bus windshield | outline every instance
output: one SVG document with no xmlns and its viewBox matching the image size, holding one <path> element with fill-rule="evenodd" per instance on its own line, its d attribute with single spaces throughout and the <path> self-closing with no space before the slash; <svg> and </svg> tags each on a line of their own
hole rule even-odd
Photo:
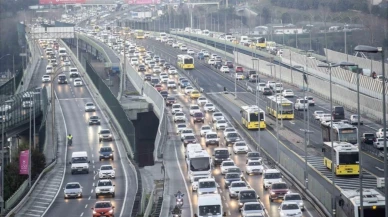
<svg viewBox="0 0 388 217">
<path fill-rule="evenodd" d="M 280 104 L 280 105 L 279 109 L 281 110 L 283 114 L 291 114 L 293 113 L 293 109 L 292 104 Z"/>
<path fill-rule="evenodd" d="M 357 152 L 340 152 L 339 155 L 339 164 L 358 164 L 359 162 L 359 153 Z"/>
<path fill-rule="evenodd" d="M 357 130 L 355 129 L 341 129 L 339 132 L 339 140 L 342 141 L 355 141 L 353 140 L 357 141 Z"/>
<path fill-rule="evenodd" d="M 250 122 L 258 121 L 258 114 L 254 113 L 250 113 Z M 263 121 L 264 120 L 264 116 L 263 113 L 260 113 L 260 121 Z"/>
<path fill-rule="evenodd" d="M 202 216 L 206 216 L 210 214 L 210 216 L 213 215 L 220 215 L 221 213 L 221 206 L 219 205 L 210 205 L 206 206 L 199 206 L 199 215 Z"/>
<path fill-rule="evenodd" d="M 193 64 L 193 59 L 191 58 L 187 59 L 184 59 L 184 64 Z"/>
<path fill-rule="evenodd" d="M 190 159 L 190 170 L 193 171 L 205 171 L 210 170 L 210 162 L 208 157 L 202 157 L 200 158 L 194 158 Z"/>
</svg>

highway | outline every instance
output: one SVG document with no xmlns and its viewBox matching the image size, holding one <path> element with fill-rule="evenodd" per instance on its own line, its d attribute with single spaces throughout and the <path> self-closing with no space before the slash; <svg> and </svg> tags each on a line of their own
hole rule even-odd
<svg viewBox="0 0 388 217">
<path fill-rule="evenodd" d="M 209 68 L 206 63 L 200 61 L 196 61 L 196 69 L 190 72 L 198 81 L 199 85 L 204 88 L 206 92 L 214 92 L 215 85 L 211 81 L 216 81 L 217 87 L 221 86 L 227 88 L 227 90 L 233 92 L 235 84 L 230 74 L 229 76 L 218 72 L 213 68 Z M 321 155 L 320 150 L 322 142 L 321 135 L 320 122 L 312 119 L 312 114 L 317 110 L 322 110 L 329 113 L 330 109 L 330 103 L 313 94 L 307 94 L 313 96 L 316 102 L 316 106 L 309 108 L 310 124 L 310 131 L 314 131 L 310 139 L 310 143 L 313 147 L 309 149 L 314 149 L 315 155 Z M 365 150 L 363 153 L 363 163 L 365 169 L 376 176 L 383 177 L 383 172 L 379 169 L 383 167 L 383 161 L 377 157 L 377 150 L 370 146 L 365 146 L 364 144 Z M 303 117 L 303 112 L 296 111 L 296 116 L 295 120 L 283 122 L 284 126 L 298 136 L 303 139 L 303 132 L 299 130 L 304 128 Z M 180 51 L 162 43 L 152 40 L 147 40 L 146 44 L 150 47 L 154 48 L 170 58 L 176 57 L 176 55 L 180 53 Z M 381 126 L 373 122 L 374 121 L 364 119 L 364 126 L 362 124 L 359 132 L 361 136 L 365 132 L 375 132 Z M 248 104 L 255 104 L 255 98 L 254 94 L 248 93 L 238 94 L 239 99 Z M 301 90 L 287 84 L 283 84 L 285 89 L 292 89 L 296 96 L 303 97 L 303 94 Z M 275 79 L 261 76 L 261 82 L 265 82 L 268 80 L 273 80 Z M 244 81 L 243 84 L 247 83 L 253 88 L 255 88 L 255 84 Z M 265 102 L 261 101 L 261 108 L 265 110 Z M 351 112 L 347 111 L 345 116 L 350 117 Z M 299 97 L 295 97 L 290 99 L 294 102 Z M 223 56 L 223 54 L 221 53 L 217 55 Z M 213 76 L 208 80 L 209 76 Z M 207 89 L 210 85 L 211 89 Z M 246 92 L 245 88 L 243 92 Z"/>
<path fill-rule="evenodd" d="M 87 86 L 78 87 L 74 87 L 73 82 L 74 78 L 69 78 L 68 67 L 64 67 L 63 71 L 67 76 L 68 80 L 68 84 L 57 84 L 56 79 L 53 83 L 65 121 L 67 134 L 73 134 L 73 145 L 68 147 L 67 158 L 66 162 L 70 162 L 72 153 L 78 151 L 87 151 L 90 162 L 89 166 L 90 174 L 78 174 L 72 175 L 70 172 L 70 163 L 66 168 L 66 172 L 57 196 L 54 202 L 46 214 L 46 216 L 91 216 L 92 212 L 91 208 L 97 200 L 109 200 L 114 204 L 116 216 L 130 216 L 131 208 L 133 204 L 136 189 L 127 187 L 136 182 L 134 174 L 125 155 L 122 145 L 114 140 L 111 142 L 103 142 L 99 143 L 98 138 L 99 129 L 110 128 L 115 139 L 117 134 L 109 125 L 106 118 L 98 105 L 96 112 L 84 112 L 85 103 L 90 102 L 96 103 L 93 99 Z M 113 181 L 115 185 L 115 198 L 103 197 L 96 199 L 95 194 L 94 187 L 99 178 L 97 171 L 101 165 L 112 165 L 115 169 L 116 173 L 116 177 Z M 83 198 L 77 199 L 64 199 L 63 188 L 68 182 L 79 182 L 83 188 Z M 104 160 L 99 162 L 99 148 L 102 146 L 111 146 L 114 151 L 114 161 Z M 98 115 L 101 119 L 101 126 L 88 126 L 88 120 L 91 115 Z"/>
<path fill-rule="evenodd" d="M 175 148 L 170 148 L 177 152 L 176 153 L 175 159 L 178 159 L 180 166 L 180 173 L 183 180 L 185 180 L 186 184 L 176 183 L 180 185 L 177 189 L 183 191 L 186 187 L 186 194 L 189 193 L 192 204 L 191 210 L 195 213 L 197 206 L 197 193 L 191 191 L 191 184 L 188 178 L 188 172 L 184 155 L 185 149 L 180 141 L 179 135 L 171 135 L 170 140 L 176 141 L 173 144 Z M 249 184 L 260 196 L 262 202 L 266 208 L 267 216 L 275 217 L 279 216 L 278 205 L 279 207 L 281 201 L 269 202 L 269 192 L 263 190 L 263 185 L 261 176 L 249 176 L 244 173 L 244 178 Z M 189 105 L 196 102 L 195 100 L 191 100 L 183 94 L 181 88 L 169 90 L 170 96 L 175 96 L 180 104 L 184 107 L 183 111 L 188 119 L 189 126 L 196 132 L 197 140 L 207 152 L 212 156 L 215 146 L 206 147 L 204 139 L 199 136 L 200 129 L 203 124 L 199 123 L 193 124 L 189 115 L 188 109 Z M 219 167 L 215 167 L 212 171 L 213 176 L 219 185 L 218 191 L 222 195 L 223 205 L 223 211 L 227 213 L 227 216 L 240 216 L 238 209 L 238 201 L 235 199 L 230 199 L 229 196 L 228 189 L 225 189 L 222 175 L 221 175 Z M 245 169 L 246 155 L 237 154 L 232 154 L 231 159 L 235 161 L 236 165 L 244 171 Z M 306 217 L 314 217 L 319 215 L 309 202 L 305 201 L 306 209 L 304 216 Z M 217 87 L 216 85 L 208 84 L 205 91 L 208 93 L 210 88 L 214 94 L 218 94 L 224 88 L 221 86 Z M 189 198 L 185 197 L 185 204 L 183 207 L 184 211 L 183 216 L 193 216 L 190 213 L 190 208 L 187 204 Z M 225 147 L 221 130 L 217 133 L 221 138 L 220 142 L 220 147 Z M 205 123 L 211 125 L 211 113 L 207 113 Z M 267 136 L 268 140 L 265 142 L 272 143 L 274 139 Z M 172 120 L 172 115 L 170 110 L 168 110 L 169 119 Z M 173 77 L 169 77 L 174 79 L 178 83 L 178 76 Z M 161 58 L 169 59 L 161 53 L 160 52 Z M 232 148 L 229 146 L 229 152 L 233 153 Z M 212 79 L 211 77 L 216 75 L 209 74 L 210 78 L 206 79 Z M 167 170 L 174 169 L 167 166 Z M 171 120 L 170 125 L 175 125 Z M 240 87 L 237 91 L 243 91 Z M 231 121 L 229 121 L 229 125 L 232 126 Z M 175 153 L 169 153 L 169 155 L 174 155 Z M 171 129 L 175 132 L 175 127 Z M 164 89 L 168 89 L 167 88 L 164 84 Z M 173 61 L 170 64 L 175 65 Z M 157 50 L 155 54 L 159 54 Z M 291 187 L 294 192 L 296 190 Z M 204 88 L 206 86 L 200 86 Z"/>
</svg>

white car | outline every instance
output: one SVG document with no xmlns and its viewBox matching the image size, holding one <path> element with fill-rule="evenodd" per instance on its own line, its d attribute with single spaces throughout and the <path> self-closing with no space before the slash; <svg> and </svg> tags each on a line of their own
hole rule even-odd
<svg viewBox="0 0 388 217">
<path fill-rule="evenodd" d="M 132 66 L 136 66 L 140 63 L 139 62 L 138 58 L 131 58 L 130 63 Z"/>
<path fill-rule="evenodd" d="M 182 135 L 180 135 L 181 137 L 182 142 L 183 140 L 185 137 L 185 136 L 194 135 L 194 131 L 190 128 L 185 128 L 187 129 L 182 129 L 180 133 Z"/>
<path fill-rule="evenodd" d="M 284 195 L 283 200 L 283 201 L 288 202 L 293 202 L 297 203 L 299 207 L 302 211 L 305 210 L 304 203 L 302 198 L 300 194 L 298 193 L 288 193 Z"/>
<path fill-rule="evenodd" d="M 187 51 L 188 50 L 187 47 L 188 46 L 182 45 L 178 48 L 182 51 Z"/>
<path fill-rule="evenodd" d="M 70 66 L 71 64 L 69 60 L 67 59 L 65 60 L 63 60 L 62 63 L 63 66 Z"/>
<path fill-rule="evenodd" d="M 205 112 L 215 112 L 216 108 L 215 107 L 212 103 L 206 103 L 203 108 Z"/>
<path fill-rule="evenodd" d="M 85 104 L 85 112 L 92 112 L 96 111 L 96 105 L 95 107 L 94 103 L 89 102 Z"/>
<path fill-rule="evenodd" d="M 226 121 L 224 120 L 217 120 L 214 124 L 216 130 L 220 130 L 225 129 L 228 125 Z"/>
<path fill-rule="evenodd" d="M 285 89 L 284 91 L 283 89 L 282 96 L 287 97 L 294 97 L 294 92 L 293 91 L 289 89 Z"/>
<path fill-rule="evenodd" d="M 187 52 L 188 55 L 195 55 L 195 54 L 194 50 L 190 49 L 188 49 Z"/>
<path fill-rule="evenodd" d="M 320 118 L 324 113 L 324 111 L 318 110 L 316 111 L 314 111 L 313 116 L 315 120 L 320 120 Z"/>
<path fill-rule="evenodd" d="M 176 68 L 171 67 L 171 68 L 168 69 L 168 73 L 171 75 L 176 75 L 177 73 L 177 72 Z"/>
<path fill-rule="evenodd" d="M 215 122 L 219 120 L 225 120 L 225 118 L 221 112 L 215 112 L 214 114 L 213 112 L 212 118 L 212 122 Z"/>
<path fill-rule="evenodd" d="M 164 73 L 160 73 L 159 76 L 160 78 L 166 76 L 168 76 L 168 74 L 163 72 Z"/>
<path fill-rule="evenodd" d="M 243 153 L 247 154 L 245 153 L 248 153 L 249 150 L 247 144 L 245 142 L 241 141 L 237 142 L 236 141 L 233 145 L 233 152 L 236 154 Z"/>
<path fill-rule="evenodd" d="M 201 111 L 198 105 L 193 104 L 189 106 L 189 111 L 191 117 L 192 115 L 193 117 L 194 113 L 201 112 Z"/>
<path fill-rule="evenodd" d="M 201 177 L 203 176 L 194 176 L 192 183 L 192 191 L 197 191 L 198 189 L 198 181 L 201 179 L 206 179 L 210 178 L 206 176 Z"/>
<path fill-rule="evenodd" d="M 246 190 L 250 189 L 249 185 L 244 181 L 235 181 L 231 183 L 228 190 L 229 192 L 229 196 L 230 198 L 234 198 L 238 197 L 240 191 L 245 190 Z"/>
<path fill-rule="evenodd" d="M 83 86 L 83 83 L 81 79 L 80 78 L 76 78 L 75 80 L 74 78 L 74 84 L 75 88 L 77 86 Z"/>
<path fill-rule="evenodd" d="M 287 217 L 291 216 L 296 217 L 302 217 L 302 212 L 297 203 L 295 202 L 291 202 L 283 201 L 279 208 L 280 217 Z"/>
<path fill-rule="evenodd" d="M 115 196 L 115 186 L 111 180 L 107 179 L 102 179 L 97 182 L 95 190 L 97 200 L 100 195 L 111 195 L 113 199 Z"/>
<path fill-rule="evenodd" d="M 243 80 L 244 78 L 244 74 L 240 72 L 236 72 L 235 75 L 235 79 L 238 80 Z"/>
<path fill-rule="evenodd" d="M 176 88 L 176 84 L 174 80 L 169 79 L 167 82 L 167 88 Z"/>
<path fill-rule="evenodd" d="M 194 88 L 190 86 L 189 86 L 185 88 L 184 91 L 184 92 L 186 95 L 190 93 L 194 90 Z"/>
<path fill-rule="evenodd" d="M 52 81 L 51 80 L 51 76 L 49 75 L 43 75 L 42 80 L 43 83 L 48 82 Z"/>
<path fill-rule="evenodd" d="M 223 131 L 223 135 L 225 138 L 227 134 L 232 132 L 237 133 L 236 129 L 233 127 L 229 127 L 225 128 L 225 130 Z"/>
<path fill-rule="evenodd" d="M 350 118 L 350 124 L 355 125 L 353 124 L 358 124 L 358 115 L 351 115 Z M 363 121 L 361 117 L 360 118 L 360 125 L 363 125 Z"/>
<path fill-rule="evenodd" d="M 222 66 L 220 69 L 221 72 L 225 73 L 229 73 L 230 71 L 229 67 L 227 66 Z"/>
<path fill-rule="evenodd" d="M 267 87 L 266 83 L 258 83 L 258 90 L 259 92 L 263 92 L 265 90 L 263 89 Z"/>
<path fill-rule="evenodd" d="M 181 131 L 182 130 L 187 128 L 187 125 L 184 123 L 178 123 L 180 124 L 176 124 L 176 132 L 178 135 Z"/>
<path fill-rule="evenodd" d="M 168 76 L 162 76 L 161 79 L 162 84 L 163 83 L 167 83 L 169 79 Z"/>
<path fill-rule="evenodd" d="M 111 178 L 114 179 L 115 177 L 115 172 L 114 168 L 110 165 L 101 165 L 99 170 L 98 171 L 100 180 L 101 179 Z"/>
<path fill-rule="evenodd" d="M 259 202 L 246 202 L 241 209 L 241 211 L 242 217 L 257 217 L 261 216 L 263 217 L 265 216 L 265 212 L 263 207 L 265 207 Z"/>
<path fill-rule="evenodd" d="M 146 58 L 144 61 L 145 64 L 147 64 L 153 61 L 152 60 L 151 58 Z"/>
<path fill-rule="evenodd" d="M 384 136 L 384 128 L 379 128 L 379 129 L 376 133 L 376 137 L 379 138 L 385 137 Z M 388 132 L 385 134 L 388 135 Z"/>
<path fill-rule="evenodd" d="M 248 160 L 248 161 L 246 165 L 246 174 L 249 175 L 262 174 L 264 169 L 263 165 L 262 160 Z"/>
<path fill-rule="evenodd" d="M 176 122 L 180 121 L 182 122 L 186 122 L 187 120 L 185 114 L 182 112 L 176 112 L 173 119 L 175 123 Z"/>
<path fill-rule="evenodd" d="M 161 73 L 162 72 L 162 68 L 159 66 L 154 66 L 152 70 L 153 73 Z"/>
<path fill-rule="evenodd" d="M 179 48 L 179 44 L 177 43 L 173 43 L 172 46 L 174 48 Z"/>
<path fill-rule="evenodd" d="M 206 135 L 208 133 L 212 132 L 212 130 L 211 126 L 207 125 L 203 125 L 201 128 L 200 132 L 200 136 L 202 137 Z"/>
<path fill-rule="evenodd" d="M 204 58 L 205 57 L 209 57 L 210 55 L 208 51 L 203 51 Z"/>
<path fill-rule="evenodd" d="M 208 103 L 207 99 L 204 97 L 200 97 L 197 99 L 197 103 L 200 107 L 201 106 L 205 104 Z"/>
<path fill-rule="evenodd" d="M 46 68 L 46 73 L 49 74 L 53 73 L 53 67 L 51 65 L 47 65 Z"/>
<path fill-rule="evenodd" d="M 319 119 L 320 122 L 324 122 L 329 121 L 331 120 L 332 116 L 331 114 L 322 114 Z"/>
<path fill-rule="evenodd" d="M 235 167 L 235 163 L 231 160 L 225 160 L 227 161 L 223 161 L 220 166 L 221 172 L 222 175 L 226 174 L 229 168 L 231 168 Z"/>
<path fill-rule="evenodd" d="M 182 107 L 180 104 L 173 104 L 172 107 L 172 114 L 174 114 L 178 112 L 183 112 Z"/>
<path fill-rule="evenodd" d="M 378 149 L 383 149 L 384 147 L 384 138 L 376 138 L 373 142 L 373 146 Z"/>
<path fill-rule="evenodd" d="M 309 102 L 307 103 L 311 106 L 315 106 L 315 101 L 313 97 L 311 96 L 305 96 L 305 99 Z"/>
<path fill-rule="evenodd" d="M 214 65 L 215 63 L 215 59 L 209 59 L 208 62 L 209 65 Z"/>
</svg>

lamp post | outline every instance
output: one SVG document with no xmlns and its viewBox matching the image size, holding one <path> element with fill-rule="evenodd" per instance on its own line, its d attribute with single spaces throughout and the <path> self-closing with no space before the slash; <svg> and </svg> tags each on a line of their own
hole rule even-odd
<svg viewBox="0 0 388 217">
<path fill-rule="evenodd" d="M 256 103 L 259 109 L 259 119 L 258 136 L 258 144 L 259 144 L 257 148 L 259 153 L 261 153 L 261 147 L 260 149 L 261 143 L 261 131 L 260 127 L 261 115 L 260 111 L 261 111 L 260 107 L 259 90 L 258 86 L 259 76 L 259 69 L 260 59 L 253 58 L 252 61 L 257 61 L 257 70 L 256 87 L 256 92 L 255 90 L 256 98 Z"/>
<path fill-rule="evenodd" d="M 331 110 L 333 109 L 332 102 L 332 67 L 334 67 L 330 64 L 319 64 L 318 67 L 321 67 L 326 68 L 329 70 L 329 74 L 330 98 L 330 115 L 333 111 Z M 334 143 L 332 139 L 332 135 L 334 134 L 333 129 L 331 126 L 330 131 L 331 150 L 331 155 L 333 160 L 335 156 L 334 151 Z M 335 190 L 335 183 L 336 179 L 335 174 L 335 168 L 333 167 L 331 168 L 332 172 L 332 192 L 334 192 Z M 332 217 L 335 217 L 335 195 L 332 193 Z M 333 119 L 332 115 L 331 115 L 330 120 L 331 123 L 333 123 Z M 306 157 L 305 162 L 307 165 L 307 159 Z M 307 153 L 306 156 L 307 158 Z"/>
<path fill-rule="evenodd" d="M 277 113 L 276 122 L 276 132 L 277 146 L 276 159 L 276 163 L 279 163 L 279 108 L 277 100 L 278 94 L 276 92 L 276 66 L 273 64 L 271 63 L 266 65 L 269 66 L 271 70 L 271 76 L 272 74 L 272 67 L 274 67 L 274 71 L 275 71 L 274 75 L 275 79 L 275 91 L 276 109 L 276 115 Z"/>
<path fill-rule="evenodd" d="M 386 184 L 388 180 L 388 176 L 387 147 L 387 141 L 386 136 L 387 138 L 386 127 L 386 89 L 385 68 L 385 63 L 384 51 L 382 47 L 375 47 L 363 45 L 357 45 L 354 50 L 357 52 L 372 53 L 381 53 L 382 67 L 382 98 L 383 126 L 384 131 L 383 132 L 384 155 L 384 180 Z M 388 204 L 386 201 L 385 206 L 385 216 L 387 217 L 388 215 Z M 388 195 L 388 187 L 386 186 L 385 185 L 384 192 L 385 190 L 384 195 Z"/>
</svg>

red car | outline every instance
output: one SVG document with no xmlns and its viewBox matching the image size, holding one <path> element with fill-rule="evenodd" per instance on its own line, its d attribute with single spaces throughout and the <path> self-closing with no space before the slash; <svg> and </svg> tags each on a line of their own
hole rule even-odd
<svg viewBox="0 0 388 217">
<path fill-rule="evenodd" d="M 161 84 L 157 84 L 154 86 L 155 88 L 158 92 L 162 91 L 162 85 Z"/>
<path fill-rule="evenodd" d="M 239 66 L 237 66 L 235 71 L 238 72 L 243 72 L 243 67 Z"/>
<path fill-rule="evenodd" d="M 115 208 L 111 203 L 110 201 L 99 201 L 97 202 L 96 202 L 94 207 L 90 209 L 94 210 L 93 211 L 93 217 L 103 217 L 101 216 L 108 217 L 114 217 L 114 208 Z"/>
<path fill-rule="evenodd" d="M 287 184 L 284 182 L 281 182 L 277 183 L 273 183 L 270 188 L 270 192 L 269 199 L 272 203 L 274 199 L 283 199 L 284 195 L 288 193 L 289 192 L 289 188 Z"/>
</svg>

